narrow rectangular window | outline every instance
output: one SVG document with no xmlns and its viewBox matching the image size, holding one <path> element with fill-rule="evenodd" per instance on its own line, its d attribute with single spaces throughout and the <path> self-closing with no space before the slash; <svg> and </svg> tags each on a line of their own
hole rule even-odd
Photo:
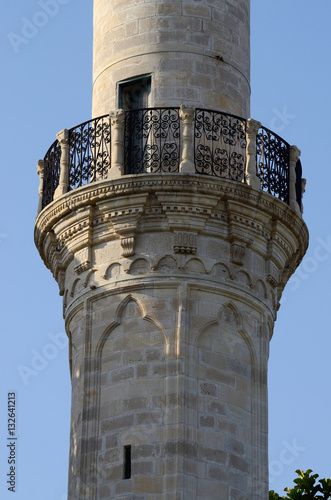
<svg viewBox="0 0 331 500">
<path fill-rule="evenodd" d="M 137 109 L 146 108 L 150 106 L 151 85 L 151 75 L 146 75 L 146 76 L 135 78 L 122 82 L 118 84 L 118 100 L 119 108 L 126 110 L 133 110 Z"/>
<path fill-rule="evenodd" d="M 131 445 L 126 445 L 128 446 L 124 446 L 124 479 L 130 479 L 131 477 Z"/>
</svg>

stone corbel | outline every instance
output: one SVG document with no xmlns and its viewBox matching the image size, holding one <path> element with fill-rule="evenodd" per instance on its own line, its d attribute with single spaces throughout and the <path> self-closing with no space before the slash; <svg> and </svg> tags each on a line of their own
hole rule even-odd
<svg viewBox="0 0 331 500">
<path fill-rule="evenodd" d="M 182 156 L 179 169 L 180 173 L 195 173 L 194 156 L 193 144 L 194 132 L 194 125 L 195 109 L 193 108 L 186 107 L 182 105 L 180 108 L 179 115 L 181 121 L 183 125 L 182 130 Z"/>
<path fill-rule="evenodd" d="M 130 235 L 132 236 L 125 236 L 121 237 L 121 241 L 120 241 L 122 249 L 122 256 L 125 257 L 133 256 L 135 252 L 135 235 Z"/>
<path fill-rule="evenodd" d="M 195 255 L 197 250 L 197 233 L 179 231 L 181 232 L 174 231 L 175 238 L 174 247 L 174 253 L 178 253 L 191 254 Z"/>
<path fill-rule="evenodd" d="M 38 214 L 41 212 L 42 208 L 43 191 L 44 177 L 44 162 L 43 160 L 39 160 L 37 166 L 37 171 L 39 178 L 39 186 L 38 193 L 39 197 L 37 213 Z"/>
<path fill-rule="evenodd" d="M 64 129 L 57 134 L 57 139 L 61 147 L 60 173 L 59 184 L 54 193 L 54 200 L 58 198 L 69 191 L 69 131 L 66 129 Z"/>
<path fill-rule="evenodd" d="M 231 263 L 239 265 L 243 265 L 244 263 L 245 252 L 246 248 L 244 244 L 240 242 L 241 243 L 234 241 L 231 244 Z"/>
<path fill-rule="evenodd" d="M 261 184 L 259 178 L 257 177 L 256 152 L 257 154 L 256 141 L 258 131 L 261 127 L 261 123 L 257 121 L 252 119 L 248 119 L 246 125 L 246 137 L 247 141 L 246 152 L 246 174 L 247 184 L 253 186 L 254 188 L 261 189 Z"/>
<path fill-rule="evenodd" d="M 294 209 L 298 214 L 302 214 L 297 200 L 296 193 L 296 165 L 301 155 L 301 151 L 295 146 L 290 146 L 290 169 L 289 176 L 290 180 L 289 185 L 289 201 L 290 207 Z"/>
<path fill-rule="evenodd" d="M 120 239 L 120 243 L 122 248 L 122 256 L 125 257 L 133 256 L 135 253 L 135 248 L 136 234 L 137 228 L 141 214 L 131 215 L 125 215 L 112 217 L 112 222 L 115 232 L 119 235 Z"/>
<path fill-rule="evenodd" d="M 74 268 L 75 271 L 78 275 L 91 268 L 91 248 L 92 247 L 88 246 L 76 252 L 75 251 L 75 256 L 74 256 L 76 264 Z"/>
<path fill-rule="evenodd" d="M 108 179 L 114 179 L 119 177 L 123 175 L 124 171 L 124 138 L 125 116 L 125 112 L 122 110 L 118 110 L 109 113 L 111 124 L 111 167 L 108 173 Z"/>
<path fill-rule="evenodd" d="M 279 271 L 277 267 L 272 260 L 267 260 L 266 263 L 266 279 L 269 284 L 274 288 L 278 286 L 279 282 Z"/>
<path fill-rule="evenodd" d="M 59 295 L 62 296 L 64 295 L 65 289 L 65 270 L 62 269 L 58 271 L 57 280 L 59 288 Z"/>
</svg>

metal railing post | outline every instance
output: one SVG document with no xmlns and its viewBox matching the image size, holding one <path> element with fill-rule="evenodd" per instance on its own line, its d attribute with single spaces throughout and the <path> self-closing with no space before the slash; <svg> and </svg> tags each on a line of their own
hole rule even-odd
<svg viewBox="0 0 331 500">
<path fill-rule="evenodd" d="M 301 210 L 297 201 L 296 190 L 296 165 L 301 155 L 301 151 L 295 146 L 290 146 L 290 154 L 289 177 L 289 203 L 290 207 L 294 209 L 297 213 L 301 214 Z"/>
<path fill-rule="evenodd" d="M 257 164 L 256 166 L 257 158 L 257 153 L 256 140 L 258 132 L 261 126 L 261 123 L 253 119 L 249 118 L 246 123 L 246 137 L 247 141 L 246 150 L 246 178 L 247 184 L 256 188 L 261 189 L 261 183 L 257 175 Z"/>
<path fill-rule="evenodd" d="M 125 116 L 125 112 L 121 109 L 119 110 L 110 112 L 109 116 L 111 124 L 111 166 L 108 172 L 107 178 L 110 179 L 118 178 L 124 174 L 124 136 Z"/>
<path fill-rule="evenodd" d="M 61 148 L 60 173 L 59 184 L 54 193 L 54 200 L 58 198 L 69 191 L 69 131 L 66 129 L 61 130 L 56 136 Z"/>
<path fill-rule="evenodd" d="M 179 170 L 182 173 L 195 173 L 194 154 L 193 146 L 194 132 L 194 127 L 195 109 L 183 106 L 180 106 L 179 115 L 180 119 L 183 124 L 182 131 L 182 147 L 181 160 Z"/>
</svg>

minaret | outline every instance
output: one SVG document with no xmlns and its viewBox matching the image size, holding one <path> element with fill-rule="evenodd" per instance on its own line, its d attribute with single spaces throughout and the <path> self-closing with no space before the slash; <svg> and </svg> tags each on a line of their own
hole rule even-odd
<svg viewBox="0 0 331 500">
<path fill-rule="evenodd" d="M 93 119 L 68 130 L 62 130 L 38 165 L 40 181 L 38 214 L 35 227 L 35 241 L 41 256 L 60 286 L 66 330 L 69 338 L 72 387 L 72 410 L 68 500 L 221 500 L 268 500 L 268 458 L 267 367 L 269 345 L 282 291 L 307 250 L 308 232 L 301 213 L 302 185 L 300 151 L 249 116 L 249 0 L 190 1 L 94 0 L 94 24 Z"/>
</svg>

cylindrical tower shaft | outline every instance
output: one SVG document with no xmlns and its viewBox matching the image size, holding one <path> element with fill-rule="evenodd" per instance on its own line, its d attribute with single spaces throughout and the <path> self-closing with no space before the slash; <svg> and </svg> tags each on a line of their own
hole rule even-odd
<svg viewBox="0 0 331 500">
<path fill-rule="evenodd" d="M 217 109 L 245 117 L 249 117 L 250 87 L 250 35 L 249 14 L 250 0 L 223 1 L 203 0 L 199 1 L 185 0 L 170 1 L 166 0 L 147 1 L 143 0 L 100 0 L 94 2 L 94 55 L 93 78 L 93 116 L 98 116 L 128 105 L 125 98 L 125 93 L 130 91 L 135 106 L 140 107 L 184 105 Z"/>
<path fill-rule="evenodd" d="M 304 256 L 309 238 L 301 212 L 301 176 L 300 151 L 249 117 L 249 0 L 94 0 L 94 45 L 93 120 L 61 132 L 40 163 L 40 212 L 36 221 L 35 241 L 42 258 L 59 283 L 70 346 L 72 393 L 69 500 L 264 500 L 268 499 L 267 416 L 267 371 L 268 349 L 283 287 Z"/>
</svg>

